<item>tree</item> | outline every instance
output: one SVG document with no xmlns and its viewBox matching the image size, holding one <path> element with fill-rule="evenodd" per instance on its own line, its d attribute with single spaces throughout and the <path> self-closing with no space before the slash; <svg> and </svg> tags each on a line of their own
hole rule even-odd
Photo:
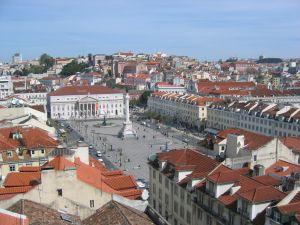
<svg viewBox="0 0 300 225">
<path fill-rule="evenodd" d="M 78 72 L 84 72 L 85 70 L 88 66 L 87 64 L 83 63 L 78 63 L 78 62 L 74 60 L 68 64 L 64 66 L 60 74 L 61 75 L 64 77 L 65 77 L 76 74 Z"/>
<path fill-rule="evenodd" d="M 39 60 L 40 64 L 43 68 L 44 72 L 45 72 L 53 66 L 55 62 L 55 59 L 49 55 L 45 53 L 41 55 Z"/>
<path fill-rule="evenodd" d="M 17 70 L 12 74 L 18 76 L 23 76 L 23 72 L 19 70 Z"/>
<path fill-rule="evenodd" d="M 147 105 L 147 102 L 149 97 L 151 93 L 151 91 L 146 91 L 140 96 L 139 100 L 139 104 L 142 105 Z"/>
</svg>

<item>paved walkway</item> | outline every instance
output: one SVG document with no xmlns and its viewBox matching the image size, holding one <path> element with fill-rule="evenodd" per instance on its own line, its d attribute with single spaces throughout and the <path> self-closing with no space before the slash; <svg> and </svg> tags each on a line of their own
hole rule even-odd
<svg viewBox="0 0 300 225">
<path fill-rule="evenodd" d="M 96 124 L 101 125 L 102 121 L 87 121 L 83 122 L 69 121 L 70 125 L 82 135 L 89 144 L 93 144 L 95 148 L 101 150 L 102 154 L 115 166 L 129 174 L 133 175 L 137 178 L 143 178 L 149 181 L 149 174 L 147 160 L 148 156 L 167 149 L 182 148 L 186 147 L 187 145 L 181 141 L 172 137 L 170 134 L 168 138 L 157 130 L 135 123 L 134 126 L 138 134 L 138 139 L 134 138 L 121 140 L 118 136 L 118 133 L 122 126 L 124 120 L 116 119 L 111 119 L 107 121 L 113 125 L 108 127 L 99 126 L 95 126 Z"/>
</svg>

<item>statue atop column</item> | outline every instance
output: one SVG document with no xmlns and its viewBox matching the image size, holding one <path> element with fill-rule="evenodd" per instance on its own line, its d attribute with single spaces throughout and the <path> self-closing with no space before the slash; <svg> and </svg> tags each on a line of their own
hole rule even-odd
<svg viewBox="0 0 300 225">
<path fill-rule="evenodd" d="M 129 95 L 130 94 L 126 93 L 125 98 L 125 114 L 126 118 L 122 128 L 119 133 L 119 135 L 121 138 L 125 138 L 136 137 L 137 135 L 136 131 L 134 130 L 132 122 L 130 120 L 129 103 Z"/>
</svg>

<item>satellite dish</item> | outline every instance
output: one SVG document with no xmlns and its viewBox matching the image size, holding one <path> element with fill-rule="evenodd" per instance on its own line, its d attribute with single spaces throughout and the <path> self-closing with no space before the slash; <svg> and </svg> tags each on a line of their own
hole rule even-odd
<svg viewBox="0 0 300 225">
<path fill-rule="evenodd" d="M 146 201 L 149 197 L 149 191 L 145 189 L 142 191 L 142 195 L 141 196 L 144 201 Z"/>
</svg>

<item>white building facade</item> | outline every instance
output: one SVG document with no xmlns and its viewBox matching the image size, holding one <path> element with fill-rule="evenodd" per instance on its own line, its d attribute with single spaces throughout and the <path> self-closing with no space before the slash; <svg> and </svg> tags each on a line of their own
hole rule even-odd
<svg viewBox="0 0 300 225">
<path fill-rule="evenodd" d="M 207 116 L 207 106 L 211 103 L 219 99 L 214 98 L 202 97 L 193 95 L 170 93 L 158 92 L 151 95 L 148 100 L 148 108 L 149 110 L 171 118 L 178 123 L 183 123 L 188 126 L 196 129 L 200 129 L 200 128 L 206 120 Z"/>
<path fill-rule="evenodd" d="M 270 136 L 276 137 L 277 136 L 281 137 L 290 136 L 300 136 L 300 108 L 294 108 L 289 106 L 281 107 L 275 103 L 269 104 L 254 102 L 233 102 L 231 103 L 227 103 L 213 104 L 207 108 L 207 127 L 218 129 L 222 130 L 227 128 L 234 127 L 243 129 L 265 135 Z"/>
<path fill-rule="evenodd" d="M 101 86 L 67 86 L 59 89 L 53 92 L 48 95 L 48 110 L 50 110 L 50 115 L 52 119 L 87 119 L 104 118 L 102 117 L 111 118 L 116 118 L 124 116 L 124 102 L 123 93 L 119 91 L 111 89 Z"/>
<path fill-rule="evenodd" d="M 11 76 L 0 76 L 0 99 L 4 98 L 12 94 L 13 92 L 13 86 L 11 78 Z"/>
</svg>

